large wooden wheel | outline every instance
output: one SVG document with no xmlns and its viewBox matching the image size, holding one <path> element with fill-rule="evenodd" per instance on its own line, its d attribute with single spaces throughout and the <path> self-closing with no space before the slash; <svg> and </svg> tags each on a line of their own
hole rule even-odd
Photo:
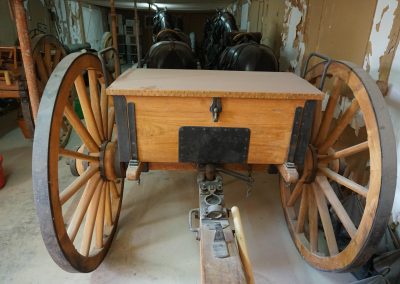
<svg viewBox="0 0 400 284">
<path fill-rule="evenodd" d="M 34 61 L 36 69 L 37 79 L 38 85 L 40 89 L 40 93 L 42 93 L 48 81 L 51 74 L 59 62 L 66 56 L 66 52 L 61 42 L 57 38 L 52 35 L 48 34 L 40 34 L 33 37 L 32 42 L 32 54 Z"/>
<path fill-rule="evenodd" d="M 47 83 L 52 73 L 56 67 L 59 62 L 66 56 L 66 51 L 62 44 L 55 36 L 48 34 L 40 34 L 33 37 L 32 42 L 32 53 L 35 66 L 38 85 L 39 93 L 42 94 Z M 62 125 L 62 130 L 60 133 L 60 145 L 63 146 L 67 143 L 70 136 L 72 130 L 71 126 L 65 118 Z M 70 97 L 71 102 L 73 99 L 73 94 Z"/>
<path fill-rule="evenodd" d="M 42 235 L 47 248 L 54 261 L 65 270 L 73 272 L 88 272 L 93 270 L 101 263 L 109 248 L 116 231 L 123 193 L 123 179 L 117 177 L 120 164 L 117 159 L 117 143 L 114 131 L 114 109 L 110 99 L 105 94 L 104 75 L 98 58 L 95 54 L 78 52 L 67 56 L 57 65 L 46 86 L 39 109 L 33 147 L 33 186 Z M 64 115 L 74 129 L 71 140 L 65 147 L 61 147 L 58 142 Z M 69 101 L 70 92 L 77 92 L 84 119 L 81 120 Z M 84 83 L 86 75 L 88 79 L 88 86 Z M 73 164 L 74 170 L 70 170 Z"/>
<path fill-rule="evenodd" d="M 314 121 L 312 137 L 306 155 L 305 162 L 300 169 L 301 177 L 296 183 L 288 184 L 281 178 L 280 183 L 282 203 L 289 229 L 295 244 L 304 259 L 318 269 L 333 271 L 347 271 L 361 265 L 369 259 L 385 230 L 393 203 L 396 178 L 396 156 L 393 129 L 383 98 L 376 84 L 366 72 L 350 63 L 333 61 L 328 69 L 323 91 L 327 94 L 325 100 L 317 106 Z M 314 85 L 319 86 L 325 65 L 321 63 L 312 68 L 305 76 Z"/>
</svg>

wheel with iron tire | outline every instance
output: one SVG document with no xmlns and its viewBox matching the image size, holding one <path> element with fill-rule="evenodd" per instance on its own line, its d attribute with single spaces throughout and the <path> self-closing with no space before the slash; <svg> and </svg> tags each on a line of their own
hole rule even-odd
<svg viewBox="0 0 400 284">
<path fill-rule="evenodd" d="M 35 65 L 35 69 L 36 73 L 39 92 L 42 95 L 45 87 L 52 73 L 56 67 L 59 62 L 67 55 L 66 51 L 62 44 L 55 36 L 48 34 L 40 34 L 33 37 L 32 42 L 32 55 Z M 60 143 L 63 147 L 67 143 L 70 136 L 72 130 L 71 126 L 65 118 L 63 121 L 62 130 L 60 133 Z M 70 97 L 71 102 L 73 99 L 73 94 Z"/>
<path fill-rule="evenodd" d="M 114 108 L 110 98 L 106 96 L 104 77 L 100 61 L 95 54 L 78 52 L 66 56 L 57 66 L 51 75 L 44 91 L 38 114 L 33 147 L 33 186 L 36 206 L 44 242 L 54 261 L 64 270 L 72 272 L 89 272 L 95 269 L 103 260 L 110 246 L 116 231 L 123 193 L 123 179 L 117 153 L 118 145 L 115 135 Z M 74 129 L 69 142 L 65 147 L 60 146 L 58 138 L 61 130 L 64 116 Z M 81 111 L 73 107 L 69 100 L 71 92 L 75 92 L 80 102 Z M 88 85 L 84 82 L 87 75 Z M 73 171 L 71 164 L 75 165 Z"/>
<path fill-rule="evenodd" d="M 296 183 L 288 184 L 280 177 L 281 199 L 288 227 L 295 245 L 304 259 L 317 269 L 329 271 L 347 271 L 359 267 L 367 261 L 380 241 L 385 231 L 391 211 L 394 197 L 396 180 L 396 158 L 395 143 L 392 125 L 383 97 L 374 81 L 365 71 L 350 63 L 338 61 L 333 61 L 329 66 L 324 86 L 325 100 L 317 105 L 314 119 L 312 136 L 305 158 L 305 162 L 299 169 L 300 178 Z M 309 70 L 305 78 L 314 85 L 319 86 L 324 69 L 324 63 L 319 63 Z"/>
</svg>

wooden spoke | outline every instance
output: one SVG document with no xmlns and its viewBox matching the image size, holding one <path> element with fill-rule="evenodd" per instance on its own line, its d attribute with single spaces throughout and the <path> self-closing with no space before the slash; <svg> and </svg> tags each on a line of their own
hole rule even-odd
<svg viewBox="0 0 400 284">
<path fill-rule="evenodd" d="M 69 150 L 64 148 L 60 148 L 60 155 L 66 157 L 72 158 L 74 159 L 87 161 L 92 163 L 97 164 L 99 163 L 99 158 L 97 157 L 92 156 L 83 154 L 78 152 Z"/>
<path fill-rule="evenodd" d="M 67 232 L 72 242 L 74 241 L 77 234 L 81 225 L 83 219 L 89 206 L 89 204 L 97 188 L 97 186 L 100 180 L 101 179 L 99 174 L 96 174 L 87 184 L 81 198 L 72 218 L 71 222 L 68 227 Z"/>
<path fill-rule="evenodd" d="M 38 71 L 40 79 L 43 83 L 47 82 L 49 77 L 49 75 L 46 69 L 45 65 L 41 56 L 38 56 L 35 61 Z"/>
<path fill-rule="evenodd" d="M 95 118 L 89 98 L 87 94 L 86 86 L 82 75 L 79 75 L 75 80 L 75 85 L 76 89 L 79 99 L 86 124 L 86 126 L 89 132 L 98 145 L 100 145 L 102 140 L 98 130 Z"/>
<path fill-rule="evenodd" d="M 44 62 L 47 72 L 47 74 L 51 74 L 51 73 L 53 69 L 51 65 L 51 47 L 50 43 L 46 42 L 44 44 Z"/>
<path fill-rule="evenodd" d="M 70 123 L 82 140 L 85 145 L 86 145 L 90 152 L 95 153 L 99 152 L 99 146 L 89 133 L 79 118 L 75 113 L 71 106 L 68 103 L 65 108 L 64 113 Z"/>
<path fill-rule="evenodd" d="M 116 183 L 113 181 L 110 182 L 111 190 L 113 198 L 118 198 L 120 197 L 119 193 L 117 189 Z"/>
<path fill-rule="evenodd" d="M 303 179 L 300 179 L 297 183 L 287 203 L 287 206 L 290 207 L 294 206 L 295 203 L 302 192 L 304 181 Z"/>
<path fill-rule="evenodd" d="M 315 183 L 313 183 L 312 186 L 319 213 L 323 227 L 328 247 L 329 252 L 331 256 L 335 255 L 339 253 L 339 250 L 337 245 L 336 238 L 334 232 L 333 227 L 328 208 L 325 196 L 324 195 Z"/>
<path fill-rule="evenodd" d="M 101 83 L 101 95 L 100 99 L 101 109 L 101 113 L 103 129 L 103 134 L 107 139 L 108 131 L 108 98 L 106 94 L 106 90 L 105 85 L 104 83 Z"/>
<path fill-rule="evenodd" d="M 95 190 L 95 192 L 89 206 L 84 228 L 82 240 L 81 244 L 80 253 L 85 256 L 88 256 L 91 244 L 95 224 L 96 216 L 98 210 L 101 193 L 101 188 L 102 190 L 104 182 L 100 181 L 100 182 Z"/>
<path fill-rule="evenodd" d="M 54 67 L 59 63 L 61 59 L 62 53 L 60 49 L 56 49 L 53 61 L 53 65 Z"/>
<path fill-rule="evenodd" d="M 319 171 L 325 175 L 329 178 L 344 186 L 349 189 L 350 189 L 358 194 L 359 194 L 366 198 L 368 193 L 368 189 L 364 187 L 351 180 L 340 175 L 326 167 L 319 167 Z"/>
<path fill-rule="evenodd" d="M 306 185 L 306 189 L 308 192 L 308 215 L 309 225 L 310 249 L 312 253 L 317 253 L 318 251 L 318 213 L 317 206 L 315 202 L 315 199 L 314 194 L 312 190 L 309 185 Z"/>
<path fill-rule="evenodd" d="M 340 98 L 341 83 L 339 78 L 335 78 L 333 84 L 333 89 L 331 92 L 325 111 L 323 115 L 322 121 L 320 125 L 321 126 L 316 129 L 319 129 L 318 133 L 317 138 L 315 141 L 315 145 L 319 146 L 326 138 L 330 129 L 330 127 L 335 109 L 339 98 Z"/>
<path fill-rule="evenodd" d="M 304 228 L 305 220 L 307 212 L 308 206 L 308 192 L 307 190 L 303 190 L 300 204 L 299 213 L 297 219 L 297 225 L 296 232 L 299 233 L 304 233 Z"/>
<path fill-rule="evenodd" d="M 333 189 L 325 177 L 319 176 L 316 177 L 316 182 L 326 197 L 342 223 L 344 227 L 352 239 L 355 235 L 357 231 L 357 230 L 354 224 L 345 209 L 335 193 Z"/>
<path fill-rule="evenodd" d="M 103 247 L 103 234 L 104 230 L 105 202 L 105 196 L 107 184 L 105 181 L 101 190 L 101 193 L 99 206 L 96 218 L 96 248 L 100 249 L 101 248 Z"/>
<path fill-rule="evenodd" d="M 99 134 L 102 140 L 104 140 L 103 122 L 102 121 L 100 105 L 98 87 L 98 82 L 96 70 L 88 70 L 90 95 L 91 107 L 92 108 L 96 123 Z"/>
<path fill-rule="evenodd" d="M 369 149 L 368 142 L 369 141 L 366 141 L 353 146 L 352 146 L 336 152 L 333 154 L 325 156 L 320 159 L 321 162 L 326 162 L 328 161 L 346 157 L 365 151 Z"/>
<path fill-rule="evenodd" d="M 98 172 L 98 166 L 90 165 L 85 171 L 82 175 L 77 178 L 66 188 L 61 192 L 60 197 L 60 204 L 62 205 L 66 203 L 90 178 L 92 178 L 95 173 Z"/>
<path fill-rule="evenodd" d="M 110 107 L 108 114 L 108 124 L 107 129 L 108 131 L 107 136 L 108 140 L 111 140 L 114 128 L 115 118 L 114 107 Z"/>
<path fill-rule="evenodd" d="M 354 99 L 351 104 L 338 121 L 336 126 L 328 136 L 326 140 L 321 145 L 318 150 L 319 155 L 320 154 L 325 154 L 331 146 L 335 143 L 342 133 L 346 127 L 350 123 L 357 111 L 358 111 L 359 107 L 358 100 Z"/>
<path fill-rule="evenodd" d="M 112 207 L 110 193 L 110 184 L 108 181 L 107 184 L 105 194 L 105 213 L 106 225 L 110 226 L 113 224 L 112 219 Z"/>
</svg>

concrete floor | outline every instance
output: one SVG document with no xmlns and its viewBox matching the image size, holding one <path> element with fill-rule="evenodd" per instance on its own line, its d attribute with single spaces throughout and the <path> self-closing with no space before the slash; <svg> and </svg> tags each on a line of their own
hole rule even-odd
<svg viewBox="0 0 400 284">
<path fill-rule="evenodd" d="M 0 138 L 0 152 L 5 158 L 4 166 L 8 181 L 6 187 L 0 191 L 0 283 L 110 283 L 199 283 L 199 258 L 198 243 L 192 233 L 188 231 L 187 216 L 190 209 L 197 207 L 196 173 L 192 172 L 151 172 L 143 175 L 141 186 L 131 182 L 126 182 L 123 205 L 119 225 L 119 230 L 108 255 L 103 263 L 95 272 L 87 274 L 72 274 L 62 271 L 50 258 L 42 241 L 33 201 L 31 185 L 31 142 L 23 139 L 20 130 L 16 129 Z M 351 274 L 340 274 L 317 271 L 302 260 L 291 240 L 281 208 L 276 176 L 259 173 L 255 175 L 256 181 L 251 195 L 246 199 L 246 188 L 243 183 L 228 177 L 224 179 L 227 204 L 239 206 L 244 224 L 250 254 L 257 283 L 349 283 L 356 280 Z"/>
</svg>

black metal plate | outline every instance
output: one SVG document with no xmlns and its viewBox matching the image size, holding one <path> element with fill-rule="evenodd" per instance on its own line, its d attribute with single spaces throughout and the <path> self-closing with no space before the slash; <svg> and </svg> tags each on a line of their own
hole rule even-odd
<svg viewBox="0 0 400 284">
<path fill-rule="evenodd" d="M 227 163 L 246 163 L 247 161 L 248 152 L 250 137 L 250 129 L 246 128 L 207 127 L 198 127 L 184 126 L 179 129 L 179 162 L 210 163 L 218 164 Z"/>
</svg>

